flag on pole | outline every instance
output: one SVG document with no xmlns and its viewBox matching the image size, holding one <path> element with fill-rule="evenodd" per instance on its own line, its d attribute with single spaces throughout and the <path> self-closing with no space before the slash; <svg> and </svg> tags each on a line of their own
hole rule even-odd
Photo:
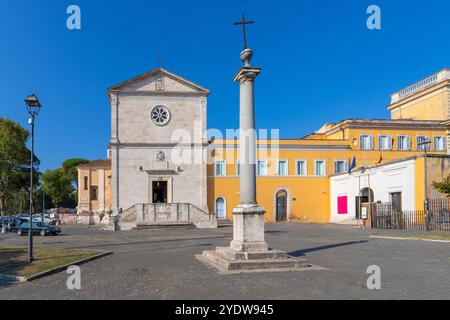
<svg viewBox="0 0 450 320">
<path fill-rule="evenodd" d="M 377 164 L 380 164 L 384 161 L 383 156 L 383 152 L 381 151 L 380 159 L 379 160 Z"/>
<path fill-rule="evenodd" d="M 349 167 L 348 173 L 351 174 L 353 169 L 357 168 L 356 167 L 356 157 L 354 157 L 350 166 Z"/>
</svg>

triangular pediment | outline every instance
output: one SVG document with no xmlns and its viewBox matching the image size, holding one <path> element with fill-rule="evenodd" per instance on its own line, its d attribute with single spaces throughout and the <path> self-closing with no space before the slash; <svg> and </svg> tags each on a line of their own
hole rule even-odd
<svg viewBox="0 0 450 320">
<path fill-rule="evenodd" d="M 209 94 L 209 90 L 186 79 L 172 73 L 162 68 L 157 68 L 155 69 L 133 78 L 118 84 L 109 88 L 109 92 L 115 91 L 132 92 L 144 92 L 189 93 L 208 95 Z"/>
</svg>

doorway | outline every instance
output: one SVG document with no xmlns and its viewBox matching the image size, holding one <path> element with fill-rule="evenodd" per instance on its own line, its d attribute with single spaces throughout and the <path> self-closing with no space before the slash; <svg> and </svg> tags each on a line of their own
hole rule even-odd
<svg viewBox="0 0 450 320">
<path fill-rule="evenodd" d="M 392 210 L 394 211 L 401 212 L 402 210 L 402 193 L 400 192 L 393 192 L 395 193 L 390 193 L 390 198 L 392 206 Z"/>
<path fill-rule="evenodd" d="M 284 190 L 280 190 L 276 195 L 276 221 L 279 222 L 287 221 L 287 192 Z"/>
<path fill-rule="evenodd" d="M 227 217 L 226 214 L 226 208 L 225 199 L 221 197 L 216 200 L 216 217 L 219 219 L 224 219 Z"/>
<path fill-rule="evenodd" d="M 153 203 L 168 203 L 167 198 L 167 192 L 168 182 L 166 181 L 153 181 L 152 185 Z"/>
<path fill-rule="evenodd" d="M 368 188 L 365 188 L 361 190 L 360 195 L 360 202 L 363 203 L 367 203 L 371 202 L 373 203 L 375 202 L 374 198 L 374 194 L 373 190 Z"/>
<path fill-rule="evenodd" d="M 359 219 L 363 219 L 362 208 L 364 205 L 367 209 L 369 205 L 369 201 L 371 203 L 375 203 L 374 194 L 373 190 L 368 188 L 363 188 L 360 192 L 359 196 L 355 197 L 356 203 L 355 218 L 359 220 Z"/>
</svg>

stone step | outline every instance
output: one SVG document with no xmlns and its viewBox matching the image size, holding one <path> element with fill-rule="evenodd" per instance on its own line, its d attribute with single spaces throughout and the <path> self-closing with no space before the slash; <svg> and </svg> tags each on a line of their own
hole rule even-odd
<svg viewBox="0 0 450 320">
<path fill-rule="evenodd" d="M 206 251 L 202 254 L 204 258 L 223 269 L 229 271 L 236 271 L 243 270 L 247 271 L 266 270 L 278 270 L 283 269 L 288 270 L 309 268 L 313 266 L 304 258 L 289 257 L 285 258 L 266 259 L 244 260 L 233 260 L 214 251 Z"/>
<path fill-rule="evenodd" d="M 142 230 L 163 229 L 195 229 L 195 225 L 192 223 L 163 223 L 159 224 L 141 224 L 139 225 L 135 228 L 132 230 Z"/>
<path fill-rule="evenodd" d="M 228 247 L 216 247 L 216 254 L 225 258 L 229 260 L 259 260 L 280 259 L 284 259 L 288 258 L 287 252 L 278 250 L 269 250 L 261 252 L 237 252 L 233 251 Z"/>
<path fill-rule="evenodd" d="M 227 227 L 231 227 L 233 226 L 233 222 L 232 220 L 222 219 L 217 219 L 217 227 L 220 228 Z"/>
</svg>

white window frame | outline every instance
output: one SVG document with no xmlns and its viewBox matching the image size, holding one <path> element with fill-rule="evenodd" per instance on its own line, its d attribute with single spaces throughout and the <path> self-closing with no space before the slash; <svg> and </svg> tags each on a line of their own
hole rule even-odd
<svg viewBox="0 0 450 320">
<path fill-rule="evenodd" d="M 360 150 L 368 151 L 373 150 L 374 150 L 374 139 L 372 134 L 360 134 L 360 138 L 359 140 L 360 146 Z M 367 137 L 369 138 L 370 148 L 362 148 L 362 137 Z"/>
<path fill-rule="evenodd" d="M 444 135 L 435 135 L 437 136 L 433 136 L 434 151 L 443 152 L 441 151 L 446 151 L 447 149 L 447 143 L 446 136 Z M 434 139 L 439 138 L 444 139 L 444 145 L 443 149 L 438 149 L 436 145 L 436 140 Z"/>
<path fill-rule="evenodd" d="M 397 150 L 400 151 L 410 151 L 411 149 L 411 137 L 408 135 L 398 135 L 397 138 Z M 408 143 L 407 148 L 405 149 L 402 147 L 404 146 L 400 147 L 400 139 L 401 137 L 406 138 Z"/>
<path fill-rule="evenodd" d="M 349 164 L 348 165 L 348 160 L 341 159 L 337 159 L 335 160 L 334 161 L 334 173 L 337 174 L 348 172 Z M 338 162 L 344 162 L 344 170 L 341 172 L 336 172 L 336 163 Z"/>
<path fill-rule="evenodd" d="M 278 176 L 289 176 L 289 161 L 286 159 L 281 159 L 277 161 L 277 172 L 276 172 Z M 286 174 L 282 175 L 280 175 L 280 162 L 285 162 L 286 164 Z"/>
<path fill-rule="evenodd" d="M 416 151 L 430 151 L 431 149 L 431 142 L 433 141 L 430 141 L 430 137 L 426 135 L 417 135 L 416 138 Z M 430 144 L 427 144 L 419 146 L 419 138 L 426 138 L 430 143 Z M 424 149 L 421 149 L 422 148 Z"/>
<path fill-rule="evenodd" d="M 268 160 L 266 159 L 258 159 L 257 162 L 257 166 L 256 170 L 257 176 L 263 177 L 268 176 Z M 265 170 L 266 170 L 264 174 L 259 174 L 259 165 L 260 161 L 261 163 L 265 163 Z"/>
<path fill-rule="evenodd" d="M 326 177 L 327 175 L 327 164 L 326 160 L 322 159 L 318 159 L 314 161 L 314 173 L 316 177 Z M 317 170 L 317 163 L 319 162 L 323 162 L 324 164 L 324 174 L 322 175 L 318 175 Z"/>
<path fill-rule="evenodd" d="M 296 159 L 295 164 L 295 170 L 296 176 L 302 176 L 304 177 L 308 176 L 308 168 L 307 170 L 308 165 L 308 161 L 305 159 Z M 298 169 L 298 164 L 299 162 L 303 162 L 304 164 L 304 172 L 303 174 L 299 174 Z"/>
<path fill-rule="evenodd" d="M 389 151 L 393 149 L 392 136 L 387 134 L 380 134 L 378 137 L 378 144 L 379 150 L 385 151 Z M 383 138 L 387 138 L 388 140 L 388 148 L 382 148 L 381 139 Z"/>
<path fill-rule="evenodd" d="M 215 177 L 226 177 L 227 175 L 227 167 L 226 160 L 219 160 L 215 161 L 214 165 Z M 217 166 L 219 163 L 223 163 L 224 169 L 223 175 L 218 175 L 217 170 Z"/>
</svg>

